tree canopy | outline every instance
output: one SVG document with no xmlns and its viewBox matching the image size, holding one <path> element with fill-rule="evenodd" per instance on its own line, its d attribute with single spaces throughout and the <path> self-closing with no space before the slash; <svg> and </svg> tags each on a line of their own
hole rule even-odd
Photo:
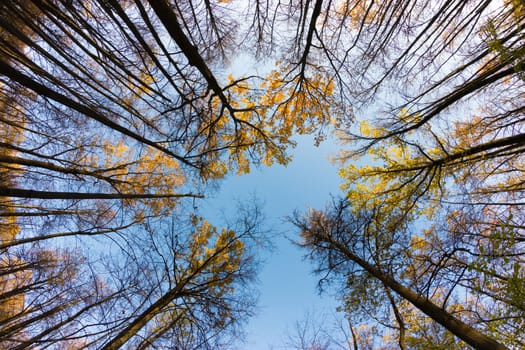
<svg viewBox="0 0 525 350">
<path fill-rule="evenodd" d="M 426 348 L 441 341 L 444 347 L 523 348 L 525 313 L 525 239 L 523 146 L 525 4 L 522 0 L 440 1 L 420 0 L 292 1 L 52 0 L 18 0 L 0 2 L 0 346 L 18 349 L 34 346 L 57 348 L 216 348 L 234 340 L 255 304 L 253 285 L 257 264 L 256 248 L 264 243 L 258 207 L 242 209 L 233 227 L 217 228 L 195 210 L 213 185 L 230 173 L 247 174 L 253 166 L 289 163 L 296 134 L 313 134 L 318 143 L 331 136 L 342 141 L 340 174 L 345 198 L 323 211 L 313 210 L 292 220 L 302 231 L 301 242 L 327 279 L 339 282 L 337 289 L 355 338 L 354 326 L 381 325 L 372 341 L 404 348 Z M 244 53 L 272 68 L 241 77 L 230 63 Z"/>
<path fill-rule="evenodd" d="M 524 80 L 523 75 L 523 2 L 440 2 L 419 7 L 425 2 L 405 2 L 412 10 L 398 14 L 399 24 L 392 28 L 391 45 L 386 45 L 382 54 L 363 58 L 371 68 L 361 71 L 360 78 L 366 77 L 365 102 L 374 105 L 378 117 L 356 113 L 356 123 L 338 132 L 346 147 L 340 153 L 342 186 L 346 198 L 336 201 L 325 211 L 313 211 L 293 219 L 303 234 L 300 244 L 306 247 L 326 280 L 337 280 L 345 309 L 353 324 L 381 325 L 385 343 L 397 344 L 401 348 L 465 347 L 466 343 L 476 348 L 523 348 L 524 242 L 523 199 L 523 141 L 522 128 Z M 434 322 L 441 324 L 465 343 L 447 340 L 441 329 L 435 329 Z M 478 334 L 472 339 L 465 325 L 473 326 Z M 370 6 L 370 20 L 377 19 L 373 2 Z M 401 35 L 402 23 L 411 23 Z M 448 325 L 447 319 L 465 324 Z"/>
</svg>

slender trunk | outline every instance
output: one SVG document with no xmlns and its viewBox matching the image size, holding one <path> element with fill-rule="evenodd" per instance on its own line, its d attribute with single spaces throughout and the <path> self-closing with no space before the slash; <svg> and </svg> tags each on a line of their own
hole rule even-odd
<svg viewBox="0 0 525 350">
<path fill-rule="evenodd" d="M 116 336 L 107 343 L 101 350 L 118 350 L 143 327 L 153 318 L 164 310 L 166 306 L 178 298 L 184 297 L 193 294 L 203 293 L 208 288 L 207 283 L 203 285 L 202 290 L 200 290 L 193 288 L 191 291 L 185 290 L 186 285 L 191 281 L 212 263 L 216 257 L 223 253 L 230 245 L 228 244 L 215 252 L 215 254 L 208 258 L 186 277 L 180 280 L 177 284 L 158 299 L 133 321 L 128 325 Z M 236 240 L 232 240 L 230 243 L 234 242 Z"/>
<path fill-rule="evenodd" d="M 180 283 L 167 292 L 162 296 L 133 321 L 116 336 L 107 343 L 101 350 L 118 350 L 133 336 L 153 318 L 163 310 L 170 303 L 177 298 L 180 297 L 185 283 Z"/>
<path fill-rule="evenodd" d="M 398 343 L 401 350 L 406 350 L 405 339 L 406 328 L 405 325 L 404 321 L 395 302 L 394 298 L 388 287 L 386 287 L 386 293 L 388 298 L 390 302 L 397 322 L 399 326 L 399 336 Z"/>
<path fill-rule="evenodd" d="M 89 231 L 90 230 L 83 230 L 68 232 L 64 232 L 54 233 L 46 235 L 11 240 L 4 243 L 0 244 L 0 250 L 19 245 L 24 244 L 47 240 L 61 237 L 78 236 L 85 236 L 106 235 L 110 233 L 114 233 L 128 228 L 134 225 L 136 223 L 135 221 L 129 224 L 117 227 L 109 228 L 109 229 Z"/>
<path fill-rule="evenodd" d="M 479 350 L 507 350 L 508 348 L 502 344 L 478 331 L 474 328 L 458 319 L 426 298 L 399 283 L 390 275 L 385 273 L 378 268 L 370 264 L 356 255 L 344 245 L 328 236 L 324 235 L 323 239 L 331 244 L 348 258 L 359 265 L 374 277 L 383 282 L 383 284 L 411 303 L 425 314 L 433 319 L 459 338 L 475 348 Z"/>
<path fill-rule="evenodd" d="M 189 64 L 197 68 L 202 75 L 206 80 L 209 86 L 219 98 L 226 106 L 230 106 L 229 101 L 215 77 L 210 70 L 204 59 L 200 54 L 197 47 L 193 45 L 180 26 L 179 21 L 177 17 L 171 8 L 168 2 L 164 0 L 147 0 L 150 6 L 163 24 L 172 38 L 181 49 L 184 55 L 188 60 Z"/>
<path fill-rule="evenodd" d="M 166 198 L 189 197 L 203 198 L 201 195 L 193 194 L 189 193 L 189 194 L 141 194 L 111 193 L 90 193 L 68 192 L 42 191 L 22 189 L 12 188 L 0 186 L 0 196 L 23 198 L 46 199 L 83 200 L 81 199 L 145 199 Z"/>
<path fill-rule="evenodd" d="M 348 320 L 349 327 L 352 337 L 353 350 L 359 350 L 358 346 L 357 335 L 354 330 L 354 328 L 351 322 Z"/>
</svg>

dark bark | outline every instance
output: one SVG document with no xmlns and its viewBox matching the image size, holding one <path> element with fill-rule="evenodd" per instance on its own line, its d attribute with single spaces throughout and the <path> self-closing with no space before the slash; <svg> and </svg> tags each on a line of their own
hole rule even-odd
<svg viewBox="0 0 525 350">
<path fill-rule="evenodd" d="M 9 65 L 9 64 L 0 59 L 0 74 L 5 76 L 33 91 L 41 96 L 46 97 L 72 109 L 82 114 L 107 126 L 112 129 L 132 138 L 144 144 L 155 148 L 187 165 L 194 167 L 196 166 L 183 157 L 178 155 L 156 142 L 150 140 L 111 120 L 106 116 L 91 108 L 75 101 L 66 96 L 43 85 Z"/>
<path fill-rule="evenodd" d="M 475 348 L 479 350 L 505 350 L 509 348 L 478 331 L 474 328 L 458 319 L 423 296 L 404 286 L 398 282 L 390 275 L 384 272 L 377 267 L 370 264 L 355 254 L 344 245 L 328 236 L 324 235 L 321 239 L 325 241 L 338 250 L 347 258 L 360 266 L 373 276 L 383 282 L 384 285 L 411 303 L 425 314 L 440 324 L 456 336 Z"/>
<path fill-rule="evenodd" d="M 144 199 L 167 198 L 192 197 L 195 198 L 203 198 L 202 195 L 187 193 L 189 194 L 152 194 L 122 193 L 92 193 L 70 192 L 64 192 L 44 191 L 10 188 L 4 186 L 0 186 L 0 196 L 22 198 L 45 199 L 83 200 L 88 199 Z"/>
</svg>

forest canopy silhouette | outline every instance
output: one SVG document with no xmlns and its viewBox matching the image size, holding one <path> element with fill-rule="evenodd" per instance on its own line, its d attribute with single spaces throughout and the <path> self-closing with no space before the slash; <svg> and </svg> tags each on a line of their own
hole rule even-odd
<svg viewBox="0 0 525 350">
<path fill-rule="evenodd" d="M 261 248 L 268 243 L 259 206 L 246 204 L 225 227 L 216 227 L 197 210 L 209 192 L 229 174 L 245 174 L 255 167 L 293 162 L 294 136 L 311 134 L 318 144 L 328 139 L 340 141 L 341 195 L 324 209 L 295 213 L 290 219 L 300 232 L 297 241 L 321 278 L 321 286 L 339 296 L 351 335 L 347 349 L 384 348 L 419 349 L 517 349 L 525 347 L 525 169 L 525 61 L 525 2 L 521 0 L 355 0 L 293 2 L 248 0 L 215 1 L 131 0 L 17 0 L 0 2 L 0 349 L 214 349 L 235 346 L 256 305 L 256 280 Z M 242 54 L 271 67 L 242 77 L 231 63 Z M 299 348 L 314 349 L 316 344 L 304 344 Z"/>
</svg>

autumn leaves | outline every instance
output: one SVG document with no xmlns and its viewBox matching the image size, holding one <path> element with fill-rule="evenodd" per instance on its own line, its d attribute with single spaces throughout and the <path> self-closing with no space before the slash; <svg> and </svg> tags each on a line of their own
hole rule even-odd
<svg viewBox="0 0 525 350">
<path fill-rule="evenodd" d="M 50 2 L 19 0 L 0 4 L 0 193 L 2 276 L 0 300 L 17 302 L 17 312 L 0 319 L 0 338 L 21 349 L 37 342 L 43 346 L 105 348 L 131 347 L 212 348 L 227 344 L 254 307 L 248 285 L 253 278 L 259 219 L 255 208 L 232 227 L 217 228 L 195 211 L 209 186 L 231 173 L 244 174 L 259 165 L 287 164 L 296 134 L 314 134 L 319 142 L 336 134 L 342 141 L 341 171 L 343 200 L 324 211 L 313 211 L 295 221 L 320 271 L 333 273 L 342 284 L 341 296 L 351 324 L 366 327 L 374 320 L 384 322 L 385 343 L 417 348 L 439 341 L 444 331 L 434 328 L 436 321 L 470 344 L 522 346 L 524 280 L 523 151 L 523 3 L 519 1 L 351 1 L 291 3 L 254 1 L 241 15 L 235 2 L 117 1 Z M 244 49 L 279 63 L 261 75 L 241 77 L 224 69 L 228 59 Z M 450 346 L 463 346 L 453 339 Z"/>
</svg>

